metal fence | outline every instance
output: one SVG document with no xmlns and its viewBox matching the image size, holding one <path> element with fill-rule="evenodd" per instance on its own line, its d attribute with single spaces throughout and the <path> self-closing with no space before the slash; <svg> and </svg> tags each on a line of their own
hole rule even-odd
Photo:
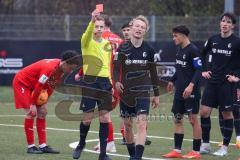
<svg viewBox="0 0 240 160">
<path fill-rule="evenodd" d="M 67 15 L 63 16 L 41 16 L 7 15 L 0 15 L 0 39 L 3 40 L 64 40 L 68 41 L 75 40 L 79 40 L 87 25 L 90 19 L 90 16 L 71 16 Z M 171 34 L 171 29 L 175 26 L 181 24 L 187 25 L 191 31 L 191 39 L 195 41 L 204 41 L 210 36 L 219 32 L 219 17 L 195 17 L 157 16 L 148 16 L 151 26 L 150 30 L 147 36 L 147 40 L 152 41 L 167 41 L 172 39 Z M 133 17 L 113 16 L 114 25 L 112 27 L 112 31 L 117 33 L 121 36 L 121 31 L 120 29 L 123 24 L 129 21 Z M 239 23 L 240 17 L 238 17 L 238 22 L 235 29 L 235 33 L 240 36 L 240 27 Z"/>
</svg>

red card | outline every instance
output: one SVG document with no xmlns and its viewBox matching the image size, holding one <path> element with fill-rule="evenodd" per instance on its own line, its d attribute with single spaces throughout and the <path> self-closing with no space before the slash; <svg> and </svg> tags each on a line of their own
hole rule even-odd
<svg viewBox="0 0 240 160">
<path fill-rule="evenodd" d="M 97 4 L 96 6 L 96 10 L 99 12 L 103 12 L 103 4 Z"/>
</svg>

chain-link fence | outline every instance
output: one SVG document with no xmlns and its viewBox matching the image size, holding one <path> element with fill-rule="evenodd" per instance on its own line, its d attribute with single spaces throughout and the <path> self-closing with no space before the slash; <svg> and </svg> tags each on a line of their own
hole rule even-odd
<svg viewBox="0 0 240 160">
<path fill-rule="evenodd" d="M 73 40 L 79 40 L 87 25 L 90 19 L 90 16 L 68 16 L 70 15 L 62 16 L 34 16 L 0 15 L 0 39 L 3 40 L 64 40 L 68 41 Z M 219 17 L 187 17 L 165 16 L 148 16 L 151 26 L 150 30 L 147 36 L 147 40 L 152 41 L 166 41 L 172 39 L 171 30 L 174 26 L 181 24 L 187 25 L 191 31 L 191 39 L 195 41 L 204 41 L 210 36 L 219 32 Z M 112 27 L 112 31 L 120 35 L 121 35 L 121 26 L 125 23 L 129 21 L 133 17 L 121 16 L 113 16 L 114 25 Z M 240 28 L 239 21 L 240 17 L 238 17 L 238 22 L 235 29 L 235 33 L 240 36 Z"/>
</svg>

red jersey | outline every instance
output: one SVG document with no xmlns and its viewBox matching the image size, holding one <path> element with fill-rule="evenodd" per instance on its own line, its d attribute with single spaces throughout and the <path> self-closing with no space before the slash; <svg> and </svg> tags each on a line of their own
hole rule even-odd
<svg viewBox="0 0 240 160">
<path fill-rule="evenodd" d="M 36 100 L 40 93 L 42 89 L 47 89 L 48 91 L 49 96 L 52 94 L 53 90 L 58 83 L 60 83 L 61 77 L 63 76 L 63 72 L 59 69 L 59 67 L 61 60 L 59 59 L 45 59 L 36 62 L 24 68 L 16 74 L 15 78 L 20 82 L 26 86 L 30 91 L 34 91 L 34 93 L 31 98 L 31 103 L 35 105 Z"/>
<path fill-rule="evenodd" d="M 119 36 L 110 31 L 105 31 L 102 35 L 103 38 L 109 41 L 113 49 L 111 60 L 111 73 L 113 76 L 113 58 L 115 54 L 117 49 L 123 41 Z M 120 97 L 119 96 L 116 90 L 116 89 L 113 90 L 113 96 L 112 107 L 115 108 L 119 102 Z M 116 85 L 113 85 L 113 88 L 115 88 L 115 86 Z M 113 80 L 113 84 L 116 84 L 115 83 Z"/>
<path fill-rule="evenodd" d="M 110 42 L 112 46 L 113 50 L 113 53 L 114 55 L 117 49 L 123 41 L 119 36 L 110 31 L 105 31 L 104 33 L 103 31 L 102 37 Z"/>
</svg>

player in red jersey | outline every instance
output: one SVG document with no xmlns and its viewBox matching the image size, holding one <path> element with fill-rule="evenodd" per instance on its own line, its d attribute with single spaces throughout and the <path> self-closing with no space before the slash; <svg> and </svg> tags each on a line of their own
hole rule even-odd
<svg viewBox="0 0 240 160">
<path fill-rule="evenodd" d="M 38 61 L 24 68 L 15 75 L 12 85 L 14 92 L 14 97 L 15 105 L 16 109 L 23 109 L 25 112 L 25 119 L 24 124 L 25 134 L 28 146 L 27 153 L 33 154 L 50 153 L 60 153 L 56 150 L 47 145 L 46 138 L 46 122 L 45 118 L 47 113 L 46 103 L 40 106 L 36 106 L 36 101 L 42 90 L 47 90 L 49 97 L 52 93 L 57 84 L 59 84 L 64 73 L 69 73 L 73 71 L 80 63 L 78 55 L 75 51 L 67 51 L 62 54 L 62 59 L 46 59 Z M 34 141 L 34 133 L 33 126 L 35 117 L 36 119 L 36 125 L 38 136 L 39 144 L 39 148 L 36 147 Z"/>
</svg>

